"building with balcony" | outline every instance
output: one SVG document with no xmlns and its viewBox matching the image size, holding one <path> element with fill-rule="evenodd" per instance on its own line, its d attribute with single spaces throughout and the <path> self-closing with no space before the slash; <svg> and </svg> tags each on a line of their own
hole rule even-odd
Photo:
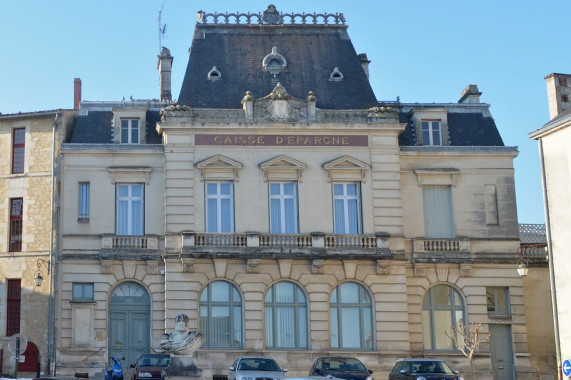
<svg viewBox="0 0 571 380">
<path fill-rule="evenodd" d="M 516 271 L 520 243 L 515 196 L 513 162 L 518 148 L 505 145 L 476 85 L 467 86 L 456 103 L 412 103 L 378 101 L 368 81 L 368 57 L 354 51 L 343 14 L 283 14 L 271 6 L 262 13 L 214 14 L 199 12 L 185 77 L 177 102 L 171 101 L 170 72 L 172 57 L 166 48 L 159 57 L 162 99 L 150 101 L 82 102 L 73 135 L 61 148 L 61 203 L 59 263 L 60 292 L 57 351 L 59 373 L 87 372 L 93 376 L 103 371 L 109 356 L 126 356 L 125 364 L 133 363 L 137 355 L 157 349 L 162 333 L 169 331 L 178 312 L 189 315 L 191 329 L 203 332 L 205 342 L 193 359 L 205 378 L 225 376 L 233 359 L 243 354 L 271 355 L 294 376 L 307 374 L 315 357 L 332 354 L 357 356 L 382 378 L 398 357 L 445 357 L 453 366 L 468 371 L 469 364 L 446 334 L 452 326 L 482 323 L 491 340 L 481 344 L 474 362 L 480 379 L 534 379 L 537 374 L 529 359 L 523 281 Z"/>
</svg>

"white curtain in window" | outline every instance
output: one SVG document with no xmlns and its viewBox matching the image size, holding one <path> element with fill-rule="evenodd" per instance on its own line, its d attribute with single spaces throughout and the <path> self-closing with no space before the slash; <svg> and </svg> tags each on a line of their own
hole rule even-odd
<svg viewBox="0 0 571 380">
<path fill-rule="evenodd" d="M 206 186 L 206 224 L 207 232 L 220 233 L 230 233 L 234 232 L 233 217 L 233 190 L 231 182 L 222 182 L 220 183 L 208 183 Z"/>
<path fill-rule="evenodd" d="M 334 209 L 334 230 L 336 234 L 357 234 L 361 233 L 360 220 L 360 200 L 359 187 L 357 183 L 338 183 L 333 185 Z"/>
<path fill-rule="evenodd" d="M 143 206 L 143 186 L 139 184 L 131 184 L 127 185 L 117 185 L 117 235 L 143 235 L 143 217 L 144 213 Z"/>
</svg>

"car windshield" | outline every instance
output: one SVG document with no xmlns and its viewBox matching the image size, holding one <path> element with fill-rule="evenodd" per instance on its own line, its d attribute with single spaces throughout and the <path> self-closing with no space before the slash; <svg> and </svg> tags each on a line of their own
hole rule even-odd
<svg viewBox="0 0 571 380">
<path fill-rule="evenodd" d="M 241 360 L 237 369 L 240 370 L 265 371 L 281 371 L 280 367 L 279 367 L 275 361 L 271 359 L 255 358 L 246 358 Z"/>
<path fill-rule="evenodd" d="M 153 356 L 155 355 L 151 355 L 149 356 L 143 356 L 140 360 L 138 366 L 151 366 L 164 367 L 168 366 L 170 360 L 170 356 L 162 355 L 158 356 L 160 355 Z"/>
<path fill-rule="evenodd" d="M 445 362 L 439 361 L 422 361 L 418 362 L 412 362 L 412 373 L 435 373 L 452 374 L 452 371 Z"/>
<path fill-rule="evenodd" d="M 366 369 L 362 363 L 358 360 L 353 358 L 332 358 L 324 361 L 324 365 L 326 370 L 340 371 L 366 371 Z"/>
</svg>

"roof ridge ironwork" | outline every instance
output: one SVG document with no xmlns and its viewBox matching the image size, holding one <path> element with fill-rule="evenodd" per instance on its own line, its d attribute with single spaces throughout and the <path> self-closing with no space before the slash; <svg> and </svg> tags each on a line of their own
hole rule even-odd
<svg viewBox="0 0 571 380">
<path fill-rule="evenodd" d="M 252 13 L 248 12 L 244 13 L 237 12 L 233 13 L 216 13 L 206 13 L 201 10 L 197 12 L 196 24 L 211 24 L 234 25 L 316 25 L 320 26 L 327 25 L 345 25 L 345 18 L 343 13 L 298 13 L 285 13 L 278 11 L 274 5 L 270 4 L 264 12 Z"/>
</svg>

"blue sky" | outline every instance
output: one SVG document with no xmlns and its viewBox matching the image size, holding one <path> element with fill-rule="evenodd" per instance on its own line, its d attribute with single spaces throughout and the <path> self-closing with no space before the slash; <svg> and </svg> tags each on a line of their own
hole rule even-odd
<svg viewBox="0 0 571 380">
<path fill-rule="evenodd" d="M 343 12 L 349 26 L 348 32 L 358 53 L 366 53 L 371 61 L 370 70 L 371 83 L 378 100 L 395 100 L 398 95 L 403 102 L 457 102 L 466 84 L 477 84 L 483 94 L 480 101 L 491 104 L 490 109 L 506 145 L 519 147 L 519 156 L 514 160 L 519 223 L 544 223 L 544 214 L 537 143 L 526 135 L 548 122 L 549 117 L 544 76 L 552 72 L 571 73 L 571 50 L 568 45 L 571 5 L 570 0 L 524 1 L 482 0 L 478 1 L 336 0 L 324 1 L 274 0 L 277 10 L 285 12 Z M 156 65 L 159 49 L 158 14 L 164 0 L 60 0 L 56 1 L 0 0 L 0 112 L 5 114 L 73 107 L 73 79 L 81 78 L 83 85 L 83 100 L 118 100 L 132 96 L 136 99 L 157 98 L 159 93 Z M 167 26 L 162 42 L 174 57 L 172 78 L 173 96 L 177 97 L 183 78 L 195 23 L 196 12 L 258 12 L 266 9 L 270 1 L 220 1 L 165 0 L 161 22 Z"/>
</svg>

